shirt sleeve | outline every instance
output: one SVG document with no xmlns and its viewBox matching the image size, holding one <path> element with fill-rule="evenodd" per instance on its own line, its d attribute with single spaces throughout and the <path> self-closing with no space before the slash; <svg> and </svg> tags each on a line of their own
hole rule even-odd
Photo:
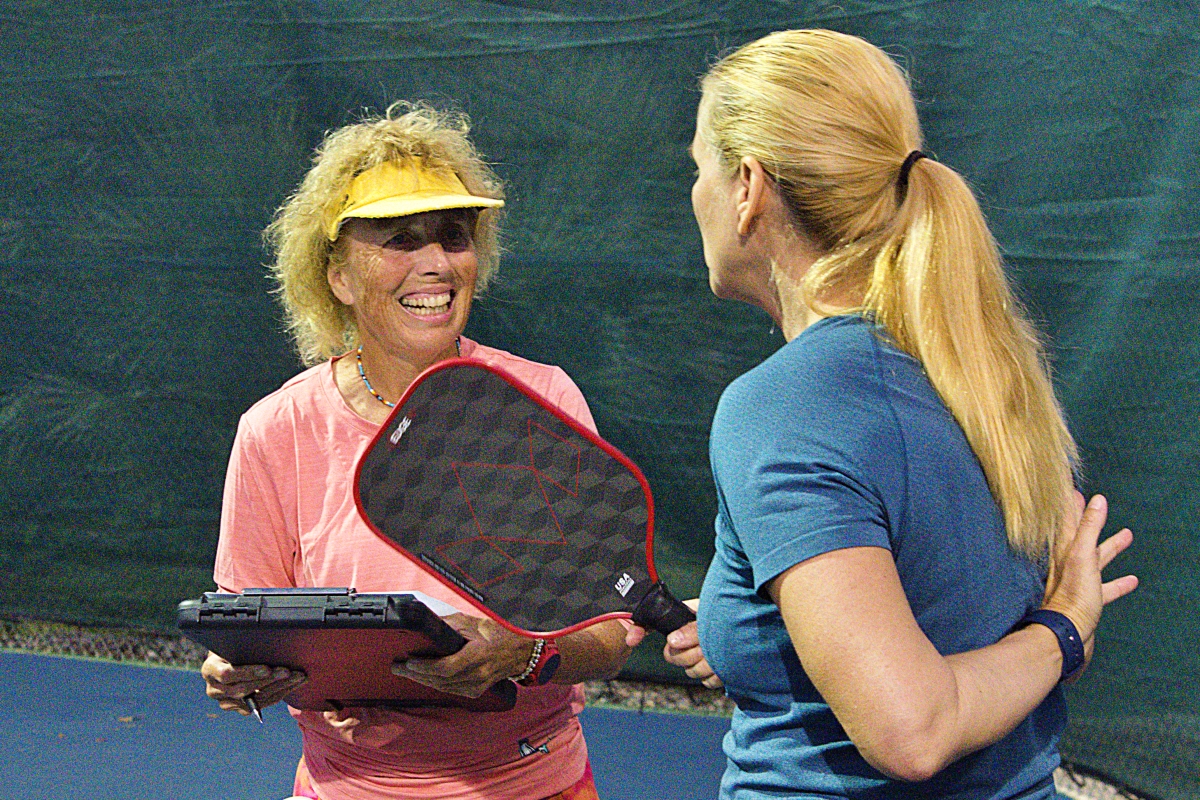
<svg viewBox="0 0 1200 800">
<path fill-rule="evenodd" d="M 546 399 L 592 432 L 597 434 L 597 429 L 589 407 L 581 391 L 564 370 L 558 367 L 554 367 L 550 378 L 549 387 L 546 394 Z"/>
<path fill-rule="evenodd" d="M 232 450 L 224 488 L 219 538 L 214 569 L 214 580 L 223 590 L 237 592 L 252 587 L 296 587 L 296 567 L 299 548 L 296 526 L 288 523 L 288 515 L 255 432 L 244 416 L 239 424 Z"/>
<path fill-rule="evenodd" d="M 793 377 L 790 393 L 779 393 L 776 380 L 746 382 L 729 392 L 718 408 L 712 444 L 713 467 L 727 527 L 752 569 L 755 592 L 794 565 L 829 551 L 862 546 L 891 547 L 886 487 L 903 480 L 896 457 L 904 448 L 887 407 L 873 385 L 852 373 L 850 377 L 826 374 Z"/>
<path fill-rule="evenodd" d="M 763 465 L 756 477 L 756 487 L 744 494 L 729 511 L 751 565 L 756 591 L 793 566 L 821 554 L 850 547 L 873 546 L 890 549 L 886 516 L 882 502 L 850 472 L 816 461 L 802 462 L 770 462 Z"/>
</svg>

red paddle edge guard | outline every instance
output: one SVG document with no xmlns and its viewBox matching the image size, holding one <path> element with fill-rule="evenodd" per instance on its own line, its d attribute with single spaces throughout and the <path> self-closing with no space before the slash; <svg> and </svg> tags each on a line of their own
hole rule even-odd
<svg viewBox="0 0 1200 800">
<path fill-rule="evenodd" d="M 600 448 L 621 463 L 639 482 L 647 503 L 646 564 L 653 586 L 644 599 L 649 602 L 667 592 L 657 576 L 653 561 L 653 532 L 654 512 L 653 499 L 648 482 L 639 468 L 619 450 L 560 409 L 550 404 L 540 395 L 506 371 L 480 361 L 466 358 L 453 358 L 438 363 L 426 369 L 410 384 L 376 434 L 361 455 L 355 467 L 353 483 L 355 505 L 360 517 L 372 532 L 383 541 L 485 615 L 518 635 L 534 638 L 556 638 L 610 619 L 631 619 L 633 612 L 611 612 L 556 631 L 534 632 L 517 627 L 462 591 L 460 587 L 383 533 L 365 514 L 360 493 L 360 477 L 367 454 L 373 450 L 416 389 L 429 377 L 443 370 L 464 366 L 489 372 L 500 378 L 539 406 L 552 414 L 578 434 Z"/>
</svg>

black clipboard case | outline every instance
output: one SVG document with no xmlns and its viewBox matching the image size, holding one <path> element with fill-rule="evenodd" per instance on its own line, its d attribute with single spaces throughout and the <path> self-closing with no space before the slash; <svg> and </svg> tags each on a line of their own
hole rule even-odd
<svg viewBox="0 0 1200 800">
<path fill-rule="evenodd" d="M 296 709 L 333 710 L 355 706 L 399 708 L 458 707 L 473 711 L 506 711 L 515 705 L 516 685 L 503 680 L 477 699 L 441 692 L 391 674 L 391 662 L 407 656 L 436 657 L 456 653 L 467 640 L 411 594 L 361 594 L 345 588 L 246 589 L 242 594 L 207 593 L 200 598 L 179 603 L 177 624 L 183 634 L 234 664 L 263 664 L 304 671 L 309 680 L 283 699 Z"/>
</svg>

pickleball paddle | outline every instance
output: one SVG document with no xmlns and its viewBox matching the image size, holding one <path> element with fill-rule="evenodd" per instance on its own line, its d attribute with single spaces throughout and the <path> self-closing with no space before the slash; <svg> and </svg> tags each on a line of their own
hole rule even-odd
<svg viewBox="0 0 1200 800">
<path fill-rule="evenodd" d="M 355 499 L 361 516 L 378 535 L 484 613 L 520 635 L 556 637 L 606 619 L 631 618 L 636 624 L 668 633 L 695 619 L 693 612 L 670 594 L 657 575 L 653 563 L 653 501 L 646 478 L 628 458 L 509 374 L 477 361 L 453 359 L 431 366 L 409 387 L 356 466 Z"/>
</svg>

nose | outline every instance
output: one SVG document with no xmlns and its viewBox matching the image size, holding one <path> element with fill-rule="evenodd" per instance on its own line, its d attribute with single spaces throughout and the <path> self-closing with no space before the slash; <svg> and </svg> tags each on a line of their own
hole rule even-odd
<svg viewBox="0 0 1200 800">
<path fill-rule="evenodd" d="M 434 276 L 446 274 L 451 271 L 451 266 L 445 250 L 439 242 L 432 242 L 419 250 L 416 254 L 420 260 L 417 269 L 420 274 Z"/>
</svg>

